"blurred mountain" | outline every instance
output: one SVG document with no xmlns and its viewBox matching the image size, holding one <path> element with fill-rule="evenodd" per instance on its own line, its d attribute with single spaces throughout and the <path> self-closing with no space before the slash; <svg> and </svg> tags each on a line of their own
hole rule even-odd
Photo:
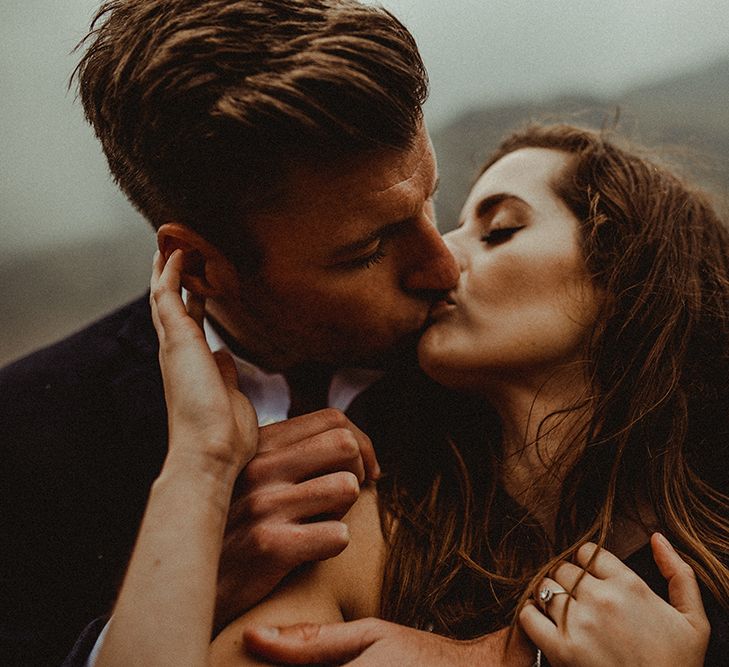
<svg viewBox="0 0 729 667">
<path fill-rule="evenodd" d="M 531 120 L 571 122 L 594 127 L 613 126 L 619 115 L 618 131 L 687 166 L 694 176 L 727 200 L 729 191 L 729 58 L 702 69 L 628 90 L 616 99 L 567 96 L 467 110 L 433 135 L 442 179 L 437 202 L 440 225 L 446 231 L 457 222 L 459 211 L 479 166 L 505 133 Z M 65 335 L 146 290 L 154 244 L 150 229 L 132 222 L 121 236 L 37 251 L 20 256 L 0 254 L 1 305 L 5 320 L 4 334 L 0 338 L 0 364 Z"/>
<path fill-rule="evenodd" d="M 44 249 L 23 255 L 0 256 L 0 283 L 3 287 L 0 300 L 4 321 L 3 333 L 0 337 L 0 364 L 6 362 L 80 328 L 87 323 L 142 294 L 148 285 L 153 255 L 156 245 L 150 228 L 136 224 L 118 236 Z"/>
<path fill-rule="evenodd" d="M 437 201 L 438 222 L 444 231 L 453 227 L 457 222 L 461 206 L 480 167 L 505 134 L 532 121 L 558 122 L 563 121 L 596 128 L 617 126 L 619 134 L 654 149 L 659 156 L 681 166 L 684 171 L 725 199 L 729 190 L 729 59 L 725 59 L 704 68 L 628 90 L 621 96 L 613 99 L 573 96 L 513 103 L 499 106 L 466 110 L 432 136 L 438 159 L 441 180 Z"/>
</svg>

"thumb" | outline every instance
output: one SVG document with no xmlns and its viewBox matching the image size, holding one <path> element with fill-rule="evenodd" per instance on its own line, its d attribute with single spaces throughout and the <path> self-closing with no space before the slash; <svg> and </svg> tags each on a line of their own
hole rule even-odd
<svg viewBox="0 0 729 667">
<path fill-rule="evenodd" d="M 234 360 L 228 352 L 221 350 L 215 352 L 213 356 L 224 383 L 228 389 L 238 389 L 238 375 Z"/>
<path fill-rule="evenodd" d="M 654 559 L 662 575 L 668 582 L 669 599 L 672 606 L 684 615 L 705 617 L 701 595 L 694 572 L 690 565 L 683 560 L 664 536 L 659 533 L 654 533 L 651 538 L 651 545 Z"/>
<path fill-rule="evenodd" d="M 245 647 L 253 654 L 272 662 L 292 664 L 333 663 L 343 663 L 354 659 L 375 642 L 376 637 L 373 631 L 373 619 L 363 619 L 357 621 L 324 625 L 305 623 L 278 628 L 270 627 L 252 627 L 244 631 Z"/>
</svg>

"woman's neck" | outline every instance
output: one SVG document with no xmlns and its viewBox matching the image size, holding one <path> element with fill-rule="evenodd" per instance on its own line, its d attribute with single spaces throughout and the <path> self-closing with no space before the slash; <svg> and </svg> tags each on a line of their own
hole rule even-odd
<svg viewBox="0 0 729 667">
<path fill-rule="evenodd" d="M 500 381 L 487 391 L 486 398 L 499 414 L 502 428 L 502 482 L 507 493 L 528 510 L 540 523 L 549 535 L 553 535 L 560 494 L 563 482 L 570 467 L 581 453 L 584 445 L 584 429 L 591 415 L 591 404 L 588 384 L 581 371 L 567 369 L 558 376 L 554 373 L 546 380 L 527 380 L 520 378 Z"/>
<path fill-rule="evenodd" d="M 584 450 L 586 434 L 585 429 L 592 415 L 592 402 L 588 383 L 582 374 L 575 371 L 552 376 L 546 381 L 503 380 L 489 389 L 486 398 L 499 414 L 502 428 L 502 460 L 501 479 L 505 491 L 518 502 L 538 521 L 549 537 L 553 539 L 561 491 L 566 475 L 571 467 Z M 655 515 L 645 500 L 636 499 L 635 517 L 615 517 L 607 546 L 619 558 L 625 558 L 646 543 L 657 524 Z"/>
</svg>

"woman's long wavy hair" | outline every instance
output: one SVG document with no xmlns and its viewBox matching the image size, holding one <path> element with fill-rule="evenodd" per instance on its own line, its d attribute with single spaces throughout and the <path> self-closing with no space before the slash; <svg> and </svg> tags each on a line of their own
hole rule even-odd
<svg viewBox="0 0 729 667">
<path fill-rule="evenodd" d="M 389 549 L 384 575 L 381 614 L 385 618 L 465 639 L 511 624 L 539 582 L 560 559 L 570 559 L 587 540 L 608 546 L 616 519 L 642 520 L 638 506 L 651 507 L 654 525 L 670 539 L 714 597 L 729 609 L 729 426 L 729 233 L 705 194 L 634 149 L 626 150 L 607 134 L 564 125 L 530 126 L 506 138 L 483 169 L 519 148 L 538 147 L 567 152 L 573 159 L 553 188 L 579 220 L 585 263 L 604 298 L 589 341 L 587 359 L 591 410 L 578 435 L 561 445 L 563 456 L 552 465 L 570 465 L 562 487 L 553 540 L 500 486 L 501 439 L 498 418 L 461 396 L 436 396 L 426 410 L 431 420 L 418 430 L 413 419 L 399 418 L 406 427 L 399 441 L 381 456 L 389 473 L 379 483 L 380 512 Z M 414 412 L 423 408 L 420 397 L 412 401 Z M 576 450 L 582 453 L 575 463 L 567 455 Z"/>
</svg>

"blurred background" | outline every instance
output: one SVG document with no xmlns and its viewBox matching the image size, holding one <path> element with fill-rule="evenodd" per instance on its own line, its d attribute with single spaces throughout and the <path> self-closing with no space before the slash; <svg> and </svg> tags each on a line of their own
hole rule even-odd
<svg viewBox="0 0 729 667">
<path fill-rule="evenodd" d="M 530 119 L 557 120 L 612 126 L 617 118 L 620 131 L 681 162 L 717 194 L 717 202 L 726 212 L 729 184 L 729 1 L 721 0 L 617 0 L 386 0 L 382 3 L 402 19 L 416 37 L 431 77 L 431 94 L 425 111 L 439 158 L 441 184 L 437 205 L 441 228 L 452 227 L 477 167 L 506 131 Z M 107 164 L 67 82 L 78 57 L 70 52 L 85 33 L 99 0 L 2 0 L 0 7 L 0 306 L 4 322 L 0 336 L 0 364 L 9 361 L 72 331 L 144 291 L 155 245 L 151 229 L 122 197 L 108 175 Z"/>
</svg>

